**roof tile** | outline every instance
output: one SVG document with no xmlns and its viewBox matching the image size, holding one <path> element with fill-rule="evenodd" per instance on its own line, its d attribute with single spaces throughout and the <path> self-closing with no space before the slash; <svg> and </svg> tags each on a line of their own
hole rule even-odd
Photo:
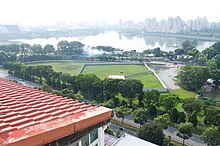
<svg viewBox="0 0 220 146">
<path fill-rule="evenodd" d="M 108 120 L 110 118 L 112 110 L 107 108 L 94 106 L 81 102 L 60 96 L 27 87 L 4 79 L 0 78 L 0 143 L 7 142 L 7 145 L 18 143 L 18 145 L 27 145 L 28 142 L 30 146 L 31 145 L 43 145 L 49 142 L 68 135 L 78 131 L 84 129 L 93 124 L 97 124 L 100 122 Z M 42 140 L 42 134 L 45 135 L 44 136 Z"/>
</svg>

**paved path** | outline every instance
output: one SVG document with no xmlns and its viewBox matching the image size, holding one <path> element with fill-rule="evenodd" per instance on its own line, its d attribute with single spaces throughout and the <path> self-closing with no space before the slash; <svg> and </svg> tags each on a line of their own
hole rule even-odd
<svg viewBox="0 0 220 146">
<path fill-rule="evenodd" d="M 146 75 L 151 73 L 149 72 L 140 72 L 142 73 L 138 73 L 125 76 L 125 78 L 130 78 L 142 75 Z"/>
<path fill-rule="evenodd" d="M 193 133 L 193 136 L 187 140 L 185 140 L 185 144 L 191 146 L 207 146 L 207 145 L 203 140 L 202 141 L 198 135 L 194 135 Z M 182 143 L 182 138 L 181 138 L 177 136 L 176 137 L 177 131 L 177 129 L 172 127 L 168 127 L 168 129 L 164 130 L 163 129 L 164 134 L 168 137 L 169 136 L 171 136 L 171 139 L 178 142 Z M 135 121 L 132 120 L 132 116 L 129 116 L 129 118 L 126 117 L 124 120 L 124 124 L 125 123 L 134 127 L 139 128 L 140 128 L 140 125 L 133 122 Z M 118 118 L 115 116 L 112 118 L 118 121 L 121 121 L 121 118 Z M 152 121 L 148 121 L 148 123 L 153 123 Z M 126 132 L 125 130 L 124 132 Z"/>
</svg>

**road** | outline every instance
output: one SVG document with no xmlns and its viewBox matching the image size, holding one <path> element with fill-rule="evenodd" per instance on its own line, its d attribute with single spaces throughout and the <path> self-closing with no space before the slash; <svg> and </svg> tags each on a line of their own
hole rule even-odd
<svg viewBox="0 0 220 146">
<path fill-rule="evenodd" d="M 24 80 L 21 81 L 21 79 L 17 77 L 9 75 L 7 72 L 7 70 L 1 69 L 0 70 L 0 77 L 10 80 L 12 80 L 13 82 L 13 80 L 17 81 L 17 82 L 29 87 L 33 88 L 34 87 L 40 87 L 40 85 L 35 83 L 34 83 Z"/>
<path fill-rule="evenodd" d="M 115 132 L 118 132 L 122 127 L 112 123 L 109 123 L 108 125 L 111 130 Z M 137 137 L 138 137 L 138 133 L 125 128 L 123 128 L 123 132 L 134 136 Z"/>
<path fill-rule="evenodd" d="M 198 135 L 194 135 L 193 133 L 193 136 L 187 140 L 185 140 L 185 144 L 191 146 L 207 146 L 207 145 Z M 168 129 L 164 130 L 163 131 L 166 137 L 171 136 L 171 139 L 178 142 L 182 143 L 182 138 L 181 138 L 177 136 L 176 135 L 178 131 L 177 129 L 172 127 L 168 127 Z M 127 116 L 126 118 L 125 116 L 124 123 L 125 123 L 134 127 L 138 128 L 141 126 L 138 124 L 134 123 L 133 119 L 132 121 L 132 116 Z M 112 118 L 118 121 L 121 121 L 121 118 L 118 118 L 115 116 Z M 151 121 L 147 122 L 150 123 L 154 123 Z M 127 133 L 127 132 L 124 128 L 124 132 Z"/>
</svg>

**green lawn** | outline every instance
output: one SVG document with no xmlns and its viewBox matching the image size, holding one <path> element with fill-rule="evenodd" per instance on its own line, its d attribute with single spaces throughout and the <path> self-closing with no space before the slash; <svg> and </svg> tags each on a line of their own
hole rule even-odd
<svg viewBox="0 0 220 146">
<path fill-rule="evenodd" d="M 50 62 L 36 63 L 26 64 L 29 65 L 35 65 L 33 66 L 42 65 L 51 65 L 55 71 L 59 72 L 68 73 L 72 75 L 77 75 L 82 67 L 84 63 L 84 62 L 68 61 L 64 61 L 60 62 Z"/>
<path fill-rule="evenodd" d="M 125 74 L 125 76 L 143 72 L 148 72 L 150 73 L 148 74 L 132 77 L 130 78 L 139 80 L 144 84 L 144 88 L 163 88 L 159 81 L 154 75 L 154 74 L 148 71 L 146 67 L 143 65 L 105 65 L 97 66 L 99 65 L 95 66 L 86 66 L 84 70 L 83 71 L 84 74 L 88 73 L 92 73 L 96 74 L 99 78 L 104 79 L 108 77 L 108 75 L 120 75 L 122 71 L 124 76 Z M 80 72 L 79 71 L 85 62 L 67 61 L 58 61 L 54 62 L 45 62 L 35 63 L 25 64 L 28 65 L 35 65 L 33 66 L 42 65 L 51 65 L 55 71 L 59 72 L 68 73 L 72 75 L 76 75 Z"/>
<path fill-rule="evenodd" d="M 187 91 L 187 90 L 180 88 L 182 89 L 174 90 L 169 90 L 169 92 L 177 95 L 182 99 L 191 98 L 195 98 L 196 94 L 197 95 L 195 92 Z"/>
<path fill-rule="evenodd" d="M 159 81 L 152 72 L 151 74 L 150 72 L 150 74 L 138 76 L 133 78 L 134 79 L 140 80 L 144 85 L 144 88 L 163 88 L 163 87 Z"/>
<path fill-rule="evenodd" d="M 98 65 L 96 66 L 86 66 L 83 72 L 84 73 L 93 73 L 95 74 L 102 79 L 104 79 L 108 77 L 108 75 L 120 75 L 122 71 L 124 76 L 142 72 L 148 72 L 148 70 L 142 65 Z"/>
<path fill-rule="evenodd" d="M 142 75 L 134 77 L 129 78 L 132 79 L 137 79 L 141 81 L 144 85 L 145 88 L 163 88 L 163 87 L 160 83 L 158 79 L 154 76 L 154 74 L 148 71 L 148 69 L 143 65 L 104 65 L 100 66 L 86 66 L 84 70 L 83 71 L 84 74 L 91 73 L 96 74 L 99 78 L 104 79 L 108 77 L 108 75 L 120 75 L 122 72 L 124 76 L 135 74 L 143 72 L 148 72 L 150 73 L 148 74 Z"/>
</svg>

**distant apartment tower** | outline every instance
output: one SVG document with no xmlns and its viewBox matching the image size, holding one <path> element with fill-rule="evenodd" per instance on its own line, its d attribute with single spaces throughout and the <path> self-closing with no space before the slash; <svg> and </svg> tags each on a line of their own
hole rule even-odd
<svg viewBox="0 0 220 146">
<path fill-rule="evenodd" d="M 121 19 L 119 19 L 119 29 L 123 30 L 123 20 Z"/>
<path fill-rule="evenodd" d="M 158 22 L 158 27 L 157 32 L 167 32 L 167 20 L 166 22 L 163 18 L 162 20 Z"/>
<path fill-rule="evenodd" d="M 124 23 L 124 27 L 123 25 L 125 31 L 131 31 L 136 29 L 136 25 L 135 25 L 134 21 L 130 20 L 129 21 L 125 21 Z"/>
<path fill-rule="evenodd" d="M 208 27 L 208 22 L 206 17 L 201 18 L 199 17 L 193 21 L 193 30 L 199 31 L 203 29 Z"/>
<path fill-rule="evenodd" d="M 157 28 L 158 24 L 157 23 L 157 19 L 155 18 L 151 18 L 153 19 L 149 18 L 145 20 L 146 31 L 149 32 L 157 32 Z"/>
<path fill-rule="evenodd" d="M 187 23 L 187 27 L 186 31 L 191 31 L 193 28 L 193 20 L 188 20 Z"/>
</svg>

